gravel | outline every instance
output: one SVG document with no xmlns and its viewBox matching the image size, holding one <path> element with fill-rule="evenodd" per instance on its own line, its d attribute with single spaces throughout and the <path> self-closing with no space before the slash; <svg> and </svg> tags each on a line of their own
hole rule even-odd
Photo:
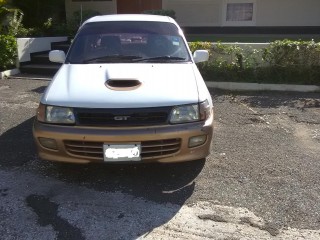
<svg viewBox="0 0 320 240">
<path fill-rule="evenodd" d="M 107 237 L 111 239 L 185 239 L 273 239 L 319 239 L 320 219 L 320 93 L 230 92 L 211 90 L 215 105 L 215 127 L 211 154 L 206 161 L 196 161 L 182 164 L 104 165 L 75 165 L 46 162 L 38 159 L 33 142 L 31 129 L 34 116 L 41 94 L 49 82 L 39 80 L 12 79 L 0 80 L 0 234 L 6 239 L 33 239 L 36 235 L 40 239 L 99 239 Z"/>
</svg>

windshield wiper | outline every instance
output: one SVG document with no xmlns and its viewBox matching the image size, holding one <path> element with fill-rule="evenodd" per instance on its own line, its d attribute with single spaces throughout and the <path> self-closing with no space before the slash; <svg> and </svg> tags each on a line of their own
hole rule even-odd
<svg viewBox="0 0 320 240">
<path fill-rule="evenodd" d="M 165 62 L 176 61 L 184 61 L 187 59 L 185 58 L 170 56 L 158 56 L 156 57 L 145 58 L 133 59 L 134 62 L 148 61 L 152 62 L 157 61 Z"/>
<path fill-rule="evenodd" d="M 142 58 L 141 56 L 127 55 L 109 55 L 107 56 L 97 57 L 89 59 L 84 60 L 83 63 L 101 63 L 106 62 L 104 63 L 117 62 L 130 62 L 133 60 L 137 60 Z"/>
</svg>

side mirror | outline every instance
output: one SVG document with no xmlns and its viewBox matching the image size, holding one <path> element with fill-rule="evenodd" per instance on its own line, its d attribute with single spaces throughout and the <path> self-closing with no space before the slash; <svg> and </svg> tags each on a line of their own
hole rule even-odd
<svg viewBox="0 0 320 240">
<path fill-rule="evenodd" d="M 208 61 L 209 57 L 209 52 L 206 50 L 196 50 L 193 55 L 193 56 L 195 63 L 203 62 Z"/>
<path fill-rule="evenodd" d="M 51 62 L 64 63 L 66 57 L 64 51 L 58 50 L 53 50 L 49 52 L 49 59 Z"/>
</svg>

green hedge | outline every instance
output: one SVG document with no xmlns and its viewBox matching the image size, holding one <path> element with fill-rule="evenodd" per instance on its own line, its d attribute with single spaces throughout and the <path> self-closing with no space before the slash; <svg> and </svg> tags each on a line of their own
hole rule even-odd
<svg viewBox="0 0 320 240">
<path fill-rule="evenodd" d="M 14 67 L 16 62 L 17 52 L 17 45 L 15 37 L 7 35 L 0 35 L 0 71 L 1 71 Z"/>
<path fill-rule="evenodd" d="M 199 69 L 206 81 L 223 81 L 244 82 L 267 83 L 305 84 L 311 84 L 320 85 L 320 44 L 313 41 L 296 41 L 284 40 L 270 43 L 270 45 L 261 49 L 256 49 L 246 46 L 242 48 L 237 45 L 217 43 L 218 44 L 212 44 L 208 42 L 194 42 L 189 44 L 192 52 L 198 49 L 207 49 L 210 53 L 210 57 L 208 62 L 198 64 Z"/>
</svg>

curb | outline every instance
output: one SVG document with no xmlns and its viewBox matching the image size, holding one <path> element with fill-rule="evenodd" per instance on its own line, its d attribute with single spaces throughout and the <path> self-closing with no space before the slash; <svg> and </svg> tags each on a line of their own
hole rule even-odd
<svg viewBox="0 0 320 240">
<path fill-rule="evenodd" d="M 49 77 L 45 77 L 31 76 L 11 76 L 13 77 L 9 77 L 9 79 L 19 79 L 36 80 L 46 81 L 50 81 L 53 79 Z"/>
<path fill-rule="evenodd" d="M 15 75 L 20 73 L 20 70 L 16 68 L 14 69 L 8 70 L 1 72 L 0 73 L 0 79 L 4 79 L 10 76 Z"/>
<path fill-rule="evenodd" d="M 282 91 L 303 92 L 320 92 L 320 86 L 312 85 L 301 85 L 279 84 L 269 84 L 249 83 L 227 82 L 213 82 L 205 81 L 206 85 L 210 88 L 214 88 L 226 90 L 243 91 Z"/>
</svg>

